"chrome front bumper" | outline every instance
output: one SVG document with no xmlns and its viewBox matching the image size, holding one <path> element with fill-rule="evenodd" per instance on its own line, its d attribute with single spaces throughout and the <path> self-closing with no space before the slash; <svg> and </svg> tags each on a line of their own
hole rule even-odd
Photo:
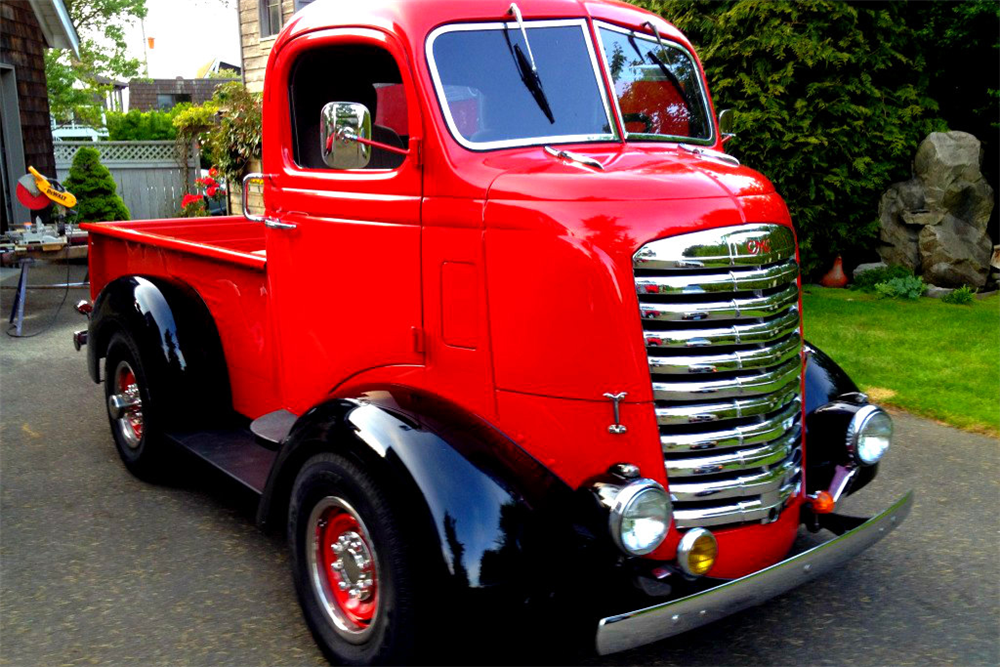
<svg viewBox="0 0 1000 667">
<path fill-rule="evenodd" d="M 699 593 L 673 601 L 602 619 L 598 625 L 596 641 L 599 654 L 609 654 L 629 649 L 679 634 L 764 602 L 836 567 L 873 545 L 900 524 L 911 511 L 913 496 L 912 490 L 879 515 L 825 543 L 762 570 Z"/>
</svg>

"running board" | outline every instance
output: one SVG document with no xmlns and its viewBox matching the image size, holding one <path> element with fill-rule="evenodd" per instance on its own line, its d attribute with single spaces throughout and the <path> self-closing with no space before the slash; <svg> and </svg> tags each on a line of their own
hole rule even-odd
<svg viewBox="0 0 1000 667">
<path fill-rule="evenodd" d="M 257 494 L 262 494 L 278 451 L 260 445 L 251 431 L 245 428 L 172 433 L 166 433 L 166 438 L 178 446 L 191 452 Z"/>
</svg>

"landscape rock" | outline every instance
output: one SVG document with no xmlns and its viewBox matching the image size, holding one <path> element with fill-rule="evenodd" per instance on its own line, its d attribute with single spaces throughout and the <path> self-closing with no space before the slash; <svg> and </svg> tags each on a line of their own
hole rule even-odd
<svg viewBox="0 0 1000 667">
<path fill-rule="evenodd" d="M 923 196 L 919 181 L 914 179 L 910 181 L 893 184 L 883 195 L 879 204 L 880 238 L 882 245 L 879 250 L 880 257 L 887 264 L 904 266 L 912 270 L 917 270 L 920 264 L 918 241 L 919 228 L 906 225 L 901 213 L 912 208 L 921 208 L 923 204 Z"/>
<path fill-rule="evenodd" d="M 894 184 L 884 194 L 879 203 L 880 241 L 879 255 L 886 264 L 904 266 L 923 276 L 926 282 L 942 286 L 958 286 L 965 284 L 980 287 L 986 283 L 993 246 L 986 230 L 994 204 L 994 194 L 980 170 L 981 144 L 973 135 L 962 132 L 930 133 L 919 147 L 914 162 L 915 178 Z"/>
<path fill-rule="evenodd" d="M 990 256 L 992 252 L 992 244 L 988 236 L 969 223 L 952 215 L 947 215 L 940 225 L 923 227 L 919 235 L 919 248 L 922 274 L 926 282 L 936 285 L 957 287 L 966 284 L 977 288 L 985 285 L 988 275 Z"/>
<path fill-rule="evenodd" d="M 853 271 L 852 277 L 856 280 L 859 275 L 868 271 L 887 268 L 887 264 L 882 261 L 878 262 L 859 264 Z"/>
<path fill-rule="evenodd" d="M 924 295 L 925 296 L 931 298 L 940 299 L 953 292 L 955 288 L 944 288 L 933 285 L 929 285 Z"/>
<path fill-rule="evenodd" d="M 980 141 L 974 136 L 964 132 L 933 132 L 919 145 L 914 161 L 914 169 L 924 186 L 927 208 L 950 208 L 948 199 L 967 185 L 983 179 L 980 169 Z"/>
<path fill-rule="evenodd" d="M 909 225 L 922 226 L 939 224 L 943 219 L 945 211 L 902 211 L 901 216 L 904 222 Z"/>
</svg>

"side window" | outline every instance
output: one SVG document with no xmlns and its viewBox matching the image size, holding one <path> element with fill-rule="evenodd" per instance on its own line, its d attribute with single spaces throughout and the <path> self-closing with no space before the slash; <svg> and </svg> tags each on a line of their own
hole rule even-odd
<svg viewBox="0 0 1000 667">
<path fill-rule="evenodd" d="M 321 109 L 329 102 L 351 102 L 365 104 L 372 116 L 372 141 L 403 149 L 408 147 L 408 118 L 405 92 L 398 66 L 390 53 L 378 47 L 358 45 L 320 47 L 302 55 L 293 67 L 289 85 L 290 113 L 293 135 L 293 153 L 296 164 L 303 168 L 324 170 L 329 169 L 322 158 L 320 142 Z M 367 169 L 396 169 L 404 162 L 405 156 L 374 147 Z"/>
</svg>

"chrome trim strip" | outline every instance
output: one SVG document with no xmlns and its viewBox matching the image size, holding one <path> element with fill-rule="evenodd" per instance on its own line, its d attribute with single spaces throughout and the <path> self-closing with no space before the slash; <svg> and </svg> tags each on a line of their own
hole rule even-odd
<svg viewBox="0 0 1000 667">
<path fill-rule="evenodd" d="M 726 320 L 771 317 L 791 305 L 798 305 L 799 292 L 797 284 L 791 283 L 785 291 L 768 296 L 747 298 L 708 303 L 663 303 L 642 301 L 640 296 L 640 312 L 643 320 L 684 322 L 726 319 Z"/>
<path fill-rule="evenodd" d="M 794 457 L 789 457 L 786 461 L 769 470 L 729 479 L 704 482 L 691 482 L 675 483 L 670 485 L 670 495 L 675 502 L 688 502 L 704 500 L 708 498 L 719 499 L 760 495 L 778 490 L 785 485 L 785 481 L 802 472 Z"/>
<path fill-rule="evenodd" d="M 715 526 L 756 521 L 766 521 L 773 517 L 774 512 L 781 509 L 791 497 L 798 494 L 801 489 L 801 480 L 796 480 L 782 486 L 771 503 L 765 496 L 755 499 L 738 501 L 734 504 L 700 509 L 674 509 L 674 523 L 678 529 L 693 527 Z"/>
<path fill-rule="evenodd" d="M 784 390 L 763 396 L 726 402 L 676 406 L 660 407 L 655 408 L 658 425 L 665 426 L 685 425 L 721 421 L 770 413 L 783 407 L 798 396 L 799 386 L 795 385 Z"/>
<path fill-rule="evenodd" d="M 677 459 L 668 458 L 664 461 L 668 478 L 694 477 L 702 475 L 748 470 L 780 463 L 790 456 L 798 444 L 802 433 L 801 428 L 795 428 L 793 431 L 766 445 L 702 457 Z"/>
<path fill-rule="evenodd" d="M 706 138 L 687 137 L 670 135 L 657 135 L 641 133 L 626 133 L 626 140 L 662 142 L 693 143 L 701 145 L 713 145 L 716 140 L 716 128 L 717 120 L 712 115 L 708 100 L 708 95 L 699 62 L 689 50 L 674 42 L 663 40 L 666 45 L 684 52 L 698 71 L 699 92 L 704 108 L 705 117 L 710 130 L 710 136 Z M 643 31 L 622 27 L 602 21 L 595 20 L 594 25 L 602 64 L 609 75 L 610 81 L 610 65 L 607 60 L 600 28 L 605 28 L 622 34 L 633 35 L 637 38 L 645 41 L 656 42 L 656 38 Z M 622 118 L 620 105 L 616 91 L 611 90 L 612 101 L 618 118 Z M 662 48 L 661 43 L 656 45 Z"/>
<path fill-rule="evenodd" d="M 608 654 L 633 648 L 682 633 L 758 604 L 794 588 L 808 580 L 834 569 L 873 545 L 903 522 L 912 508 L 913 496 L 912 490 L 881 513 L 856 528 L 802 553 L 746 576 L 677 600 L 603 618 L 598 623 L 595 640 L 598 653 Z"/>
<path fill-rule="evenodd" d="M 795 281 L 799 274 L 799 267 L 793 260 L 785 263 L 759 269 L 732 269 L 727 273 L 659 276 L 637 276 L 635 280 L 637 293 L 641 295 L 654 294 L 697 294 L 721 292 L 736 292 L 768 289 L 783 286 Z"/>
<path fill-rule="evenodd" d="M 661 374 L 687 375 L 768 368 L 782 364 L 795 357 L 801 355 L 802 343 L 797 326 L 793 334 L 768 347 L 739 351 L 723 354 L 688 356 L 648 356 L 649 372 L 654 375 Z"/>
<path fill-rule="evenodd" d="M 683 235 L 683 245 L 675 238 L 662 239 L 648 243 L 638 250 L 633 257 L 634 268 L 666 270 L 726 268 L 741 266 L 757 266 L 771 264 L 795 258 L 795 237 L 789 228 L 771 224 L 759 224 L 706 230 Z"/>
<path fill-rule="evenodd" d="M 646 348 L 696 348 L 723 345 L 735 345 L 759 343 L 770 343 L 798 331 L 800 319 L 797 305 L 776 318 L 764 322 L 733 325 L 727 328 L 650 330 L 644 332 Z"/>
<path fill-rule="evenodd" d="M 800 359 L 793 359 L 786 364 L 764 374 L 742 376 L 718 380 L 675 382 L 663 382 L 653 381 L 652 386 L 655 400 L 669 401 L 692 400 L 711 398 L 736 398 L 748 396 L 757 396 L 778 391 L 794 382 L 798 384 L 802 363 Z"/>
<path fill-rule="evenodd" d="M 666 434 L 661 435 L 660 442 L 665 454 L 681 452 L 726 449 L 766 443 L 780 437 L 794 426 L 795 422 L 800 419 L 802 411 L 801 402 L 796 398 L 778 414 L 764 421 L 706 433 Z"/>
<path fill-rule="evenodd" d="M 458 129 L 447 101 L 439 74 L 433 51 L 433 44 L 440 35 L 448 32 L 509 29 L 518 30 L 518 22 L 487 22 L 452 24 L 441 25 L 428 35 L 425 46 L 425 54 L 441 111 L 452 136 L 458 144 L 470 150 L 479 151 L 528 146 L 543 146 L 547 144 L 557 144 L 595 142 L 616 142 L 620 140 L 617 131 L 602 74 L 586 19 L 572 19 L 542 20 L 525 21 L 523 27 L 529 30 L 538 28 L 576 26 L 580 27 L 588 50 L 598 91 L 602 99 L 610 132 L 606 134 L 584 135 L 559 135 L 487 142 L 473 142 L 466 139 Z"/>
</svg>

